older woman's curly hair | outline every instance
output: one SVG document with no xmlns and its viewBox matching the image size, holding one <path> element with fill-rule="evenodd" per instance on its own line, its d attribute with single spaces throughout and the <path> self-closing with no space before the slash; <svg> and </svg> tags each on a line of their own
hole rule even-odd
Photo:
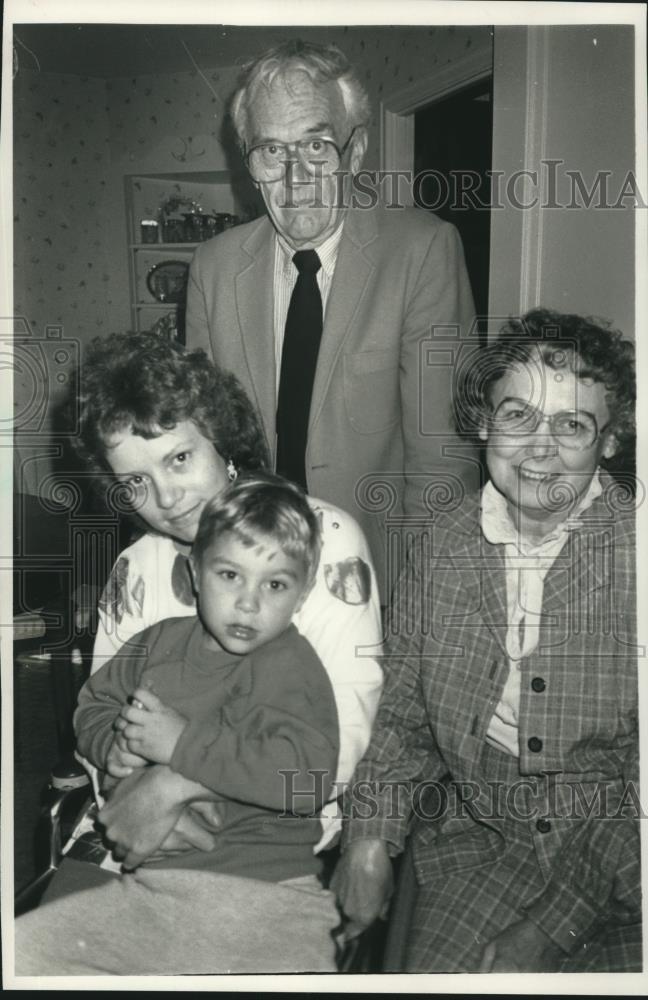
<svg viewBox="0 0 648 1000">
<path fill-rule="evenodd" d="M 185 420 L 192 420 L 225 461 L 231 459 L 237 467 L 249 470 L 262 469 L 268 465 L 268 456 L 258 417 L 236 377 L 213 364 L 202 350 L 187 351 L 180 344 L 149 333 L 125 333 L 95 339 L 85 351 L 78 372 L 79 395 L 70 404 L 76 408 L 77 435 L 73 439 L 74 450 L 101 482 L 111 470 L 106 459 L 106 440 L 116 432 L 128 430 L 146 439 L 156 437 Z"/>
<path fill-rule="evenodd" d="M 474 351 L 466 358 L 458 375 L 458 382 L 454 400 L 455 422 L 459 434 L 477 439 L 479 430 L 492 412 L 492 391 L 495 384 L 508 372 L 529 361 L 537 363 L 538 358 L 552 369 L 566 368 L 582 379 L 590 379 L 605 386 L 607 403 L 610 413 L 609 429 L 617 440 L 619 451 L 628 447 L 634 442 L 636 386 L 635 382 L 634 345 L 620 333 L 591 318 L 573 314 L 565 314 L 537 307 L 518 319 L 513 317 L 503 327 L 497 339 L 482 349 Z"/>
</svg>

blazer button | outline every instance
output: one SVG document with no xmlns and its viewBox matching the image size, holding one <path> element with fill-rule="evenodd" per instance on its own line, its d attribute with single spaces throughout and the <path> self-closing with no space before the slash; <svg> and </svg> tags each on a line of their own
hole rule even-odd
<svg viewBox="0 0 648 1000">
<path fill-rule="evenodd" d="M 537 753 L 541 751 L 543 746 L 543 743 L 541 739 L 537 737 L 531 737 L 528 741 L 528 747 L 531 752 Z"/>
<path fill-rule="evenodd" d="M 541 818 L 537 820 L 536 827 L 538 831 L 542 834 L 547 833 L 551 830 L 551 823 L 547 818 Z"/>
<path fill-rule="evenodd" d="M 543 692 L 546 687 L 546 683 L 543 678 L 539 677 L 534 677 L 531 683 L 532 690 L 537 693 Z"/>
</svg>

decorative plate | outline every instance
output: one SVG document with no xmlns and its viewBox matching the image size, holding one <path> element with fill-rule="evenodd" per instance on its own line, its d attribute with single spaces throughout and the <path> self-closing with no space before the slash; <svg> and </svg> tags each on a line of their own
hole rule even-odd
<svg viewBox="0 0 648 1000">
<path fill-rule="evenodd" d="M 183 300 L 186 288 L 189 266 L 189 261 L 169 260 L 153 266 L 149 271 L 146 278 L 147 288 L 157 301 L 164 303 L 177 303 Z"/>
</svg>

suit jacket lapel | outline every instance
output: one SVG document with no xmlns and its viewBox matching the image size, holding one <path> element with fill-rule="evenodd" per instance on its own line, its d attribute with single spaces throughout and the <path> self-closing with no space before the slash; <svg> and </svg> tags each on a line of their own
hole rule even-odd
<svg viewBox="0 0 648 1000">
<path fill-rule="evenodd" d="M 600 527 L 594 537 L 584 525 L 571 531 L 569 538 L 546 577 L 543 598 L 543 609 L 545 614 L 561 616 L 578 614 L 584 603 L 592 598 L 585 597 L 609 583 L 611 571 L 611 555 Z"/>
<path fill-rule="evenodd" d="M 610 475 L 601 470 L 600 481 L 603 492 L 580 517 L 578 525 L 570 531 L 568 539 L 555 561 L 545 580 L 543 599 L 543 610 L 548 613 L 567 613 L 582 605 L 585 596 L 605 586 L 610 582 L 612 573 L 615 518 L 605 498 L 613 484 Z"/>
<path fill-rule="evenodd" d="M 470 593 L 465 594 L 465 608 L 471 611 L 461 611 L 457 624 L 459 631 L 463 628 L 474 634 L 486 626 L 493 635 L 500 649 L 506 651 L 507 613 L 503 546 L 488 544 L 481 531 L 480 522 L 480 495 L 468 495 L 454 516 L 455 539 L 448 557 L 456 569 L 473 570 L 475 584 L 470 586 Z M 460 532 L 466 537 L 460 542 L 456 540 Z"/>
<path fill-rule="evenodd" d="M 506 653 L 507 613 L 504 555 L 502 546 L 494 546 L 487 542 L 480 531 L 473 541 L 471 557 L 475 565 L 480 567 L 479 578 L 479 607 L 478 616 L 493 635 L 501 651 Z"/>
<path fill-rule="evenodd" d="M 585 595 L 595 591 L 606 583 L 606 553 L 594 544 L 581 527 L 572 531 L 564 547 L 558 555 L 544 582 L 542 608 L 541 645 L 553 635 L 562 635 L 568 621 L 567 616 L 577 614 L 585 599 Z M 504 547 L 500 545 L 493 546 L 482 539 L 481 616 L 495 637 L 501 650 L 506 653 L 507 616 L 508 612 L 506 602 Z"/>
<path fill-rule="evenodd" d="M 369 255 L 365 251 L 377 236 L 375 213 L 371 212 L 348 209 L 333 278 L 328 298 L 311 404 L 309 430 L 313 427 L 319 416 L 326 396 L 333 371 L 352 321 L 375 267 Z"/>
<path fill-rule="evenodd" d="M 243 353 L 245 357 L 254 393 L 254 402 L 261 417 L 270 450 L 274 454 L 276 423 L 276 376 L 274 330 L 274 230 L 267 217 L 260 226 L 254 230 L 242 246 L 243 256 L 247 258 L 235 279 L 235 295 Z M 234 331 L 224 331 L 224 335 L 234 335 Z"/>
</svg>

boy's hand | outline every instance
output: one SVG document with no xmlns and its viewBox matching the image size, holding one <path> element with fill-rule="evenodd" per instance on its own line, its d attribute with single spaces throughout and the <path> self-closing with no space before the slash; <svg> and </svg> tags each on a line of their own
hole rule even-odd
<svg viewBox="0 0 648 1000">
<path fill-rule="evenodd" d="M 120 779 L 127 776 L 132 773 L 135 768 L 143 767 L 148 763 L 147 759 L 139 755 L 129 752 L 126 739 L 120 732 L 117 732 L 114 738 L 110 749 L 108 753 L 106 764 L 106 770 L 111 777 Z"/>
<path fill-rule="evenodd" d="M 132 703 L 124 705 L 115 726 L 125 738 L 127 747 L 129 753 L 144 757 L 149 761 L 169 765 L 177 742 L 187 723 L 187 719 L 175 710 L 166 706 L 151 690 L 144 688 L 137 688 L 129 700 Z"/>
</svg>

